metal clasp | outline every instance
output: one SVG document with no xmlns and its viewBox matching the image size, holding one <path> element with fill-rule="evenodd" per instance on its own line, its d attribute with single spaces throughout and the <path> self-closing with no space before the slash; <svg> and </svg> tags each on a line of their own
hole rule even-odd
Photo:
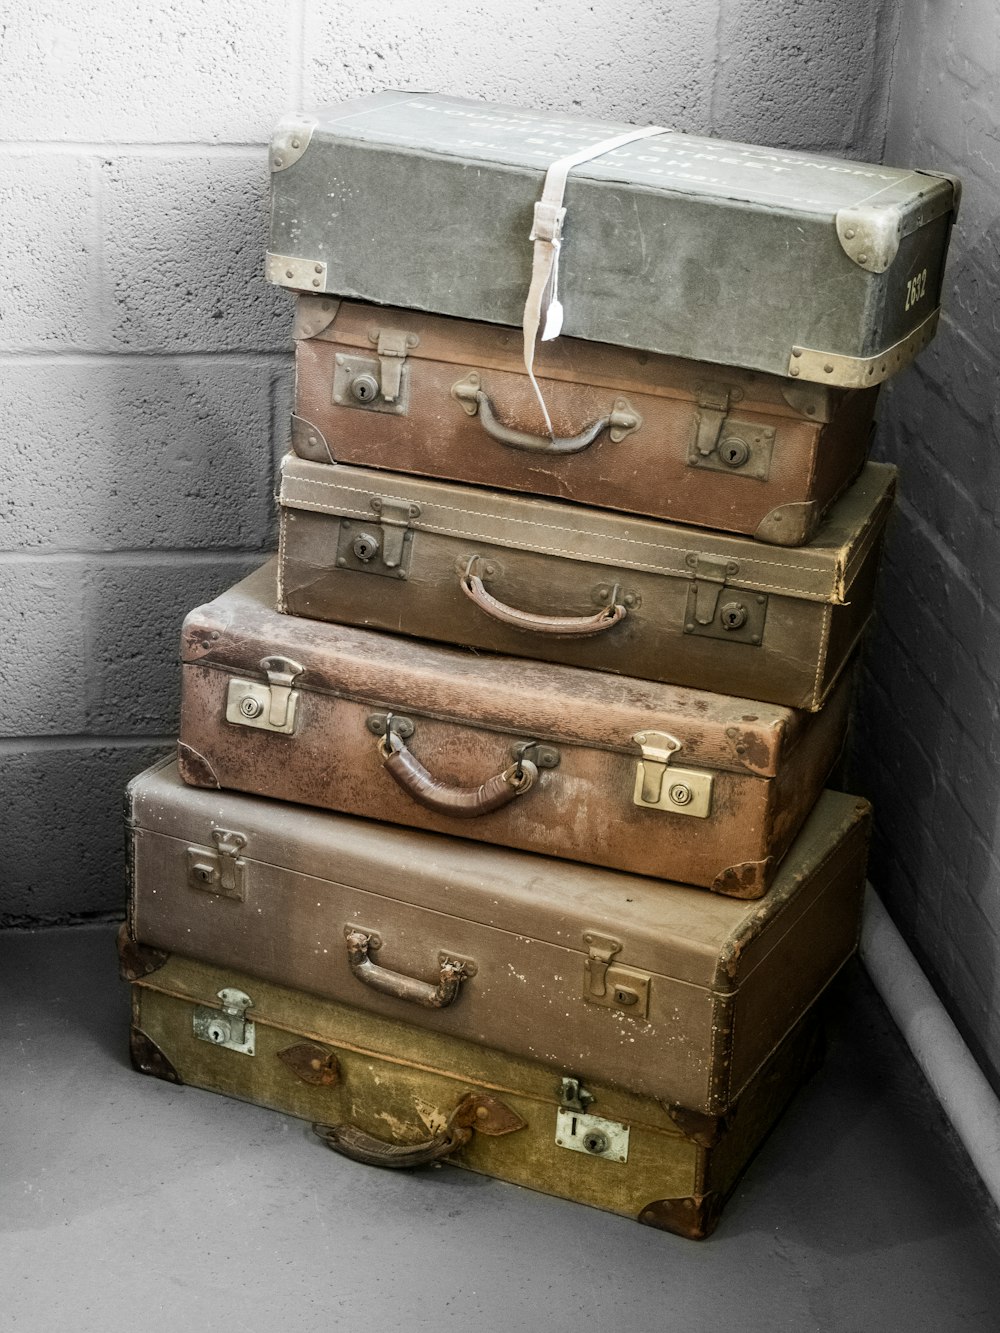
<svg viewBox="0 0 1000 1333">
<path fill-rule="evenodd" d="M 250 996 L 238 989 L 224 988 L 217 993 L 221 1004 L 218 1009 L 207 1006 L 196 1006 L 193 1015 L 193 1033 L 195 1038 L 231 1050 L 251 1056 L 255 1054 L 255 1025 L 246 1015 L 253 1002 Z"/>
<path fill-rule="evenodd" d="M 214 828 L 212 835 L 216 845 L 216 850 L 196 846 L 187 848 L 188 882 L 193 887 L 242 901 L 245 895 L 244 885 L 246 864 L 240 854 L 247 842 L 246 836 L 238 832 Z"/>
<path fill-rule="evenodd" d="M 645 1019 L 648 1013 L 650 978 L 647 974 L 611 961 L 624 946 L 617 940 L 591 931 L 583 934 L 589 953 L 584 965 L 584 1000 L 629 1013 L 635 1017 Z"/>
<path fill-rule="evenodd" d="M 413 533 L 408 525 L 421 513 L 419 504 L 389 497 L 374 496 L 368 500 L 375 519 L 367 522 L 342 519 L 340 523 L 336 556 L 336 567 L 406 580 L 408 573 Z"/>
<path fill-rule="evenodd" d="M 394 403 L 399 395 L 403 365 L 408 351 L 419 344 L 419 336 L 413 333 L 393 328 L 371 328 L 368 333 L 369 340 L 377 345 L 380 372 L 379 381 L 379 388 L 382 398 L 389 403 Z"/>
<path fill-rule="evenodd" d="M 271 656 L 261 659 L 260 665 L 267 678 L 267 685 L 257 681 L 237 679 L 230 682 L 227 695 L 226 720 L 234 724 L 290 734 L 294 731 L 299 692 L 292 689 L 293 681 L 306 669 L 299 662 L 280 656 Z"/>
<path fill-rule="evenodd" d="M 673 756 L 682 748 L 681 742 L 666 732 L 645 731 L 633 734 L 632 740 L 640 747 L 642 755 L 637 764 L 633 798 L 634 804 L 641 807 L 670 811 L 674 813 L 703 818 L 710 814 L 714 775 L 699 770 L 676 766 L 669 767 Z"/>
<path fill-rule="evenodd" d="M 768 599 L 766 594 L 741 590 L 735 593 L 720 606 L 720 597 L 729 579 L 739 576 L 740 567 L 737 561 L 714 555 L 688 551 L 685 556 L 685 565 L 691 571 L 684 622 L 684 632 L 756 645 L 761 643 Z"/>
</svg>

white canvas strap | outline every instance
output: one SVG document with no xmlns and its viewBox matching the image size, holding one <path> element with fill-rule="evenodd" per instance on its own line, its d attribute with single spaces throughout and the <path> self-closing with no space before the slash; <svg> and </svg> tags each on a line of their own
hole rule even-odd
<svg viewBox="0 0 1000 1333">
<path fill-rule="evenodd" d="M 558 337 L 562 327 L 563 308 L 558 298 L 558 271 L 563 223 L 567 212 L 563 202 L 568 174 L 574 167 L 637 140 L 669 132 L 664 127 L 649 126 L 633 129 L 556 160 L 548 168 L 541 197 L 535 204 L 533 225 L 528 239 L 534 243 L 531 280 L 523 314 L 524 364 L 544 416 L 550 438 L 553 434 L 550 417 L 533 371 L 535 345 L 541 328 L 541 341 L 548 341 Z"/>
</svg>

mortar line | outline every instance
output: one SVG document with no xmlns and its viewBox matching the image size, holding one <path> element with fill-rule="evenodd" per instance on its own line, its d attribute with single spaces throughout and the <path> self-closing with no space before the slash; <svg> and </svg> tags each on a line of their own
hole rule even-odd
<svg viewBox="0 0 1000 1333">
<path fill-rule="evenodd" d="M 216 562 L 235 562 L 258 558 L 262 563 L 274 554 L 273 548 L 251 548 L 130 548 L 119 550 L 109 550 L 98 548 L 83 548 L 68 551 L 64 549 L 40 547 L 28 551 L 21 549 L 5 550 L 0 547 L 0 566 L 55 564 L 69 566 L 77 563 L 91 567 L 97 562 L 125 567 L 139 565 L 176 565 L 180 563 L 209 564 Z"/>
<path fill-rule="evenodd" d="M 91 734 L 62 734 L 55 736 L 36 736 L 14 737 L 0 736 L 0 754 L 12 754 L 22 752 L 40 753 L 82 748 L 92 749 L 100 747 L 108 747 L 129 750 L 154 747 L 168 747 L 176 745 L 177 735 L 133 736 L 110 735 L 102 733 Z"/>
</svg>

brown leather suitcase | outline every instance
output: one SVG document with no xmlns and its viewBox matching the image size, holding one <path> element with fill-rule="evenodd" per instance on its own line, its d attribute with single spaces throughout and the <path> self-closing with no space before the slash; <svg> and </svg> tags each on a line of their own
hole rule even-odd
<svg viewBox="0 0 1000 1333">
<path fill-rule="evenodd" d="M 521 330 L 410 311 L 300 295 L 296 318 L 296 388 L 291 445 L 301 458 L 346 463 L 508 489 L 749 535 L 765 542 L 794 547 L 812 539 L 823 513 L 863 465 L 877 389 L 851 391 L 770 375 L 571 339 L 539 344 L 535 371 L 556 438 L 547 435 L 543 414 L 524 369 Z"/>
<path fill-rule="evenodd" d="M 829 511 L 813 543 L 794 549 L 768 547 L 751 539 L 541 499 L 343 465 L 321 465 L 290 455 L 282 463 L 278 609 L 299 616 L 357 625 L 813 710 L 821 708 L 870 617 L 881 539 L 893 496 L 895 468 L 871 462 Z"/>
<path fill-rule="evenodd" d="M 138 1071 L 167 1081 L 207 1089 L 312 1121 L 320 1138 L 344 1156 L 372 1165 L 403 1168 L 443 1162 L 636 1219 L 643 1224 L 699 1240 L 711 1233 L 741 1173 L 794 1091 L 816 1066 L 822 1049 L 818 1015 L 811 1011 L 778 1046 L 725 1115 L 707 1115 L 609 1086 L 597 1066 L 568 1071 L 263 981 L 246 973 L 144 948 L 121 935 L 122 973 L 132 984 L 131 1059 Z M 317 1189 L 323 1189 L 319 1168 L 337 1169 L 333 1158 L 323 1162 L 317 1142 Z"/>
<path fill-rule="evenodd" d="M 184 785 L 171 764 L 141 774 L 130 786 L 130 935 L 147 946 L 206 962 L 572 1071 L 599 1071 L 605 1083 L 709 1115 L 724 1113 L 852 953 L 857 941 L 869 817 L 865 801 L 824 792 L 765 898 L 750 904 L 648 879 L 224 791 L 203 791 Z"/>
<path fill-rule="evenodd" d="M 275 568 L 273 562 L 187 617 L 182 636 L 181 774 L 193 785 L 234 789 L 693 884 L 743 898 L 759 897 L 823 787 L 845 733 L 850 689 L 846 679 L 819 714 L 550 664 L 478 654 L 365 630 L 281 615 L 273 609 Z"/>
</svg>

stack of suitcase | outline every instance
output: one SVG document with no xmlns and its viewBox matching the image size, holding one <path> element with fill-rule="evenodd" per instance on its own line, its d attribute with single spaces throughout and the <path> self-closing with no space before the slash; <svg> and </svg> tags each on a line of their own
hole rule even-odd
<svg viewBox="0 0 1000 1333">
<path fill-rule="evenodd" d="M 296 290 L 296 390 L 291 452 L 283 464 L 279 558 L 186 619 L 179 758 L 140 775 L 129 787 L 130 906 L 120 954 L 133 990 L 132 1060 L 141 1071 L 249 1099 L 307 1119 L 338 1153 L 384 1167 L 447 1161 L 695 1237 L 708 1234 L 740 1172 L 815 1059 L 818 998 L 857 945 L 869 811 L 864 801 L 824 789 L 848 725 L 851 658 L 867 621 L 895 473 L 865 460 L 877 386 L 931 337 L 956 186 L 946 178 L 656 132 L 623 145 L 628 129 L 427 95 L 384 94 L 281 125 L 274 141 L 271 279 Z M 545 286 L 540 315 L 560 313 L 566 335 L 535 346 L 532 296 Z"/>
</svg>

